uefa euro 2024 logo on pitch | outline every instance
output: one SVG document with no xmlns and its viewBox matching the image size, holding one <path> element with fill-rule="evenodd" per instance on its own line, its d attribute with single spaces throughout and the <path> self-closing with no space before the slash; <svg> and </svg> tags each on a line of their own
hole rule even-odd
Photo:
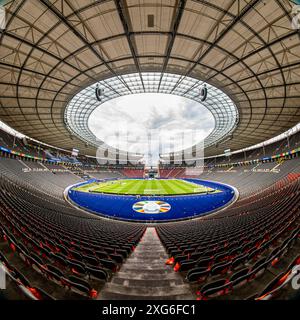
<svg viewBox="0 0 300 320">
<path fill-rule="evenodd" d="M 293 5 L 292 11 L 292 13 L 291 11 L 293 17 L 292 20 L 292 25 L 291 23 L 292 29 L 299 30 L 300 28 L 300 5 L 295 5 L 294 7 Z"/>
<path fill-rule="evenodd" d="M 0 31 L 5 29 L 6 27 L 6 15 L 5 8 L 1 6 L 0 7 Z"/>
</svg>

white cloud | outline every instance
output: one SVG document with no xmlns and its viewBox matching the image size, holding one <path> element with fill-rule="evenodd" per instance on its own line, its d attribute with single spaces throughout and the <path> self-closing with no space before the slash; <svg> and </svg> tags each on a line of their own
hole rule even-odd
<svg viewBox="0 0 300 320">
<path fill-rule="evenodd" d="M 90 116 L 88 123 L 90 129 L 98 139 L 103 141 L 112 147 L 119 148 L 123 150 L 145 154 L 151 153 L 153 158 L 152 161 L 157 162 L 159 151 L 166 153 L 173 151 L 175 152 L 191 146 L 205 139 L 212 131 L 215 125 L 215 121 L 213 115 L 205 107 L 198 103 L 189 99 L 174 95 L 157 93 L 143 93 L 126 96 L 123 96 L 106 102 L 99 106 Z M 149 147 L 148 139 L 150 135 L 153 147 Z"/>
</svg>

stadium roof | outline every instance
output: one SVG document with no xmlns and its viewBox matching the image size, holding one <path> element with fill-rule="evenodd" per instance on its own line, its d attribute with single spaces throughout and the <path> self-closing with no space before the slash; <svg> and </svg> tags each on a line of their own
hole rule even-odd
<svg viewBox="0 0 300 320">
<path fill-rule="evenodd" d="M 191 77 L 206 82 L 221 90 L 230 97 L 238 109 L 239 121 L 235 131 L 225 141 L 207 148 L 206 155 L 223 153 L 224 149 L 240 149 L 267 139 L 285 131 L 300 121 L 299 95 L 300 87 L 300 43 L 299 30 L 292 28 L 293 2 L 288 0 L 261 1 L 255 0 L 192 1 L 154 0 L 100 1 L 82 0 L 78 1 L 21 0 L 17 1 L 5 1 L 6 17 L 6 28 L 0 33 L 0 118 L 10 126 L 29 136 L 49 144 L 64 148 L 78 147 L 81 152 L 95 155 L 94 149 L 71 134 L 64 121 L 65 108 L 74 95 L 95 82 L 114 77 L 122 79 L 125 74 L 140 74 L 146 72 L 159 72 L 163 80 L 165 73 L 181 75 L 180 83 Z"/>
</svg>

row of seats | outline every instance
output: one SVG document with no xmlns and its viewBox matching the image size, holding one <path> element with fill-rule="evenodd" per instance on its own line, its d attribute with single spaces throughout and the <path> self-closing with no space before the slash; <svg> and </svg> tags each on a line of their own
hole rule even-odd
<svg viewBox="0 0 300 320">
<path fill-rule="evenodd" d="M 42 177 L 34 173 L 27 175 L 25 180 L 20 172 L 20 162 L 10 159 L 1 159 L 0 202 L 0 235 L 12 252 L 18 255 L 30 269 L 41 275 L 44 279 L 60 286 L 67 291 L 73 291 L 85 297 L 96 298 L 99 294 L 99 290 L 105 281 L 109 280 L 135 248 L 145 230 L 145 226 L 141 224 L 133 224 L 102 219 L 71 207 L 60 198 L 54 197 L 49 190 L 64 183 L 60 176 L 51 174 L 50 180 L 41 184 Z M 200 299 L 209 299 L 235 291 L 238 286 L 246 284 L 264 273 L 266 269 L 275 264 L 288 254 L 299 238 L 299 218 L 300 188 L 299 175 L 295 173 L 288 175 L 284 172 L 277 177 L 285 177 L 279 181 L 274 178 L 263 191 L 252 192 L 242 198 L 232 206 L 215 215 L 184 222 L 156 226 L 158 233 L 170 256 L 168 263 L 178 272 L 182 274 Z M 265 291 L 255 291 L 255 300 L 281 287 L 279 279 L 272 287 L 266 287 Z M 250 173 L 252 185 L 266 178 L 265 174 Z M 231 172 L 233 184 L 241 179 L 239 174 Z M 286 168 L 296 167 L 295 163 L 289 162 Z"/>
<path fill-rule="evenodd" d="M 160 178 L 175 178 L 181 176 L 183 176 L 185 172 L 185 168 L 172 168 L 170 169 L 160 169 L 159 172 Z"/>
<path fill-rule="evenodd" d="M 9 282 L 13 287 L 15 291 L 12 293 L 17 294 L 18 299 L 27 300 L 53 300 L 53 297 L 46 292 L 41 288 L 33 286 L 23 274 L 9 262 L 5 256 L 0 252 L 0 267 L 5 273 L 6 279 L 6 283 Z M 0 298 L 2 296 L 0 290 Z M 13 297 L 16 298 L 16 296 Z"/>
<path fill-rule="evenodd" d="M 268 165 L 260 165 L 256 164 L 250 165 L 245 166 L 235 167 L 230 170 L 227 168 L 213 168 L 205 169 L 199 178 L 205 180 L 215 181 L 222 182 L 227 184 L 232 185 L 238 189 L 241 198 L 246 197 L 254 193 L 259 192 L 269 187 L 278 181 L 282 179 L 287 175 L 292 172 L 300 172 L 300 163 L 299 158 L 292 158 L 294 159 L 287 160 L 280 164 L 277 168 L 278 171 L 274 172 L 261 172 L 255 171 L 257 166 L 261 169 Z M 272 163 L 273 168 L 277 163 Z"/>
<path fill-rule="evenodd" d="M 273 263 L 277 262 L 295 242 L 299 237 L 299 226 L 300 180 L 296 175 L 294 179 L 287 178 L 261 193 L 241 200 L 233 206 L 214 216 L 177 224 L 166 224 L 157 228 L 158 234 L 170 256 L 166 263 L 172 265 L 175 271 L 181 272 L 188 282 L 197 284 L 197 290 L 201 298 L 205 298 L 216 293 L 228 293 L 230 289 L 243 282 L 252 279 Z"/>
<path fill-rule="evenodd" d="M 97 294 L 95 289 L 90 286 L 89 282 L 90 278 L 106 281 L 117 271 L 128 256 L 134 249 L 145 230 L 145 226 L 114 222 L 87 217 L 78 217 L 62 211 L 60 206 L 55 207 L 54 203 L 45 201 L 45 197 L 35 191 L 31 193 L 19 183 L 2 176 L 0 196 L 1 206 L 0 212 L 1 216 L 2 235 L 13 250 L 18 252 L 24 261 L 38 272 L 42 274 L 49 280 L 59 283 L 63 286 L 94 298 Z"/>
<path fill-rule="evenodd" d="M 143 178 L 144 174 L 144 170 L 142 169 L 124 169 L 121 171 L 124 176 L 130 178 Z"/>
<path fill-rule="evenodd" d="M 227 294 L 248 283 L 255 279 L 259 278 L 266 269 L 279 261 L 294 243 L 299 236 L 299 227 L 291 236 L 287 237 L 286 241 L 283 241 L 281 245 L 277 247 L 268 255 L 257 260 L 256 262 L 246 266 L 237 271 L 230 274 L 227 272 L 228 277 L 224 276 L 220 279 L 212 281 L 200 287 L 200 288 L 196 293 L 198 297 L 198 300 L 203 300 Z M 254 296 L 249 298 L 260 300 L 267 294 L 270 294 L 273 289 L 274 284 L 287 273 L 282 273 L 277 277 L 260 293 L 254 294 Z M 288 269 L 288 274 L 296 266 L 300 266 L 300 260 L 298 256 Z M 201 272 L 193 275 L 198 277 L 202 276 Z M 246 261 L 244 260 L 239 263 Z"/>
</svg>

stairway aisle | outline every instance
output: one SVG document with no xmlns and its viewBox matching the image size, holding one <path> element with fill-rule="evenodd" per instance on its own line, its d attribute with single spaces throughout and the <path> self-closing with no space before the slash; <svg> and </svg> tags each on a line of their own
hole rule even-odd
<svg viewBox="0 0 300 320">
<path fill-rule="evenodd" d="M 185 283 L 180 275 L 174 272 L 170 266 L 165 265 L 165 262 L 168 257 L 154 227 L 148 227 L 140 242 L 133 253 L 122 266 L 119 272 L 114 275 L 111 282 L 107 283 L 100 293 L 98 299 L 101 300 L 137 300 L 148 299 L 157 300 L 162 299 L 175 300 L 182 300 L 195 299 L 190 289 L 189 285 Z"/>
</svg>

